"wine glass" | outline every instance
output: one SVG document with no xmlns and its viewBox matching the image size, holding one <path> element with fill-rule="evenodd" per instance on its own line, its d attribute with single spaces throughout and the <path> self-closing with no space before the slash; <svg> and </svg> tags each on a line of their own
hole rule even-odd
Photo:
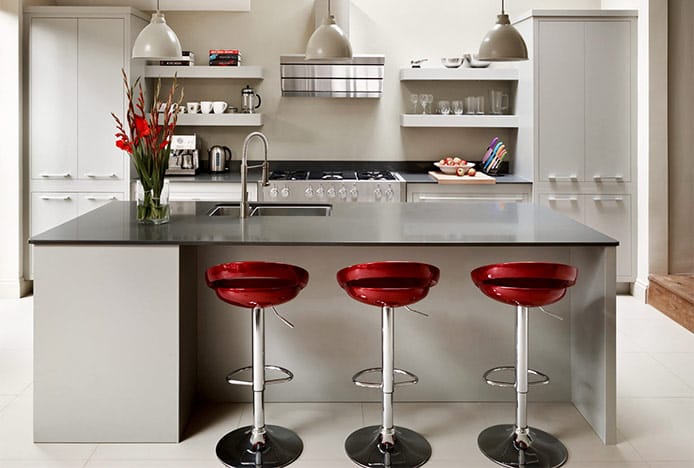
<svg viewBox="0 0 694 468">
<path fill-rule="evenodd" d="M 417 105 L 419 101 L 419 95 L 417 94 L 411 94 L 410 97 L 410 101 L 412 105 L 412 113 L 415 114 L 417 113 L 418 106 Z"/>
</svg>

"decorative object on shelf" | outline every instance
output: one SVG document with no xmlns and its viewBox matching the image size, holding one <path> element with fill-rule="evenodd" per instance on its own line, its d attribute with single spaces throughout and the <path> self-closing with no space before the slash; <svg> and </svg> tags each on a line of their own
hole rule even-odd
<svg viewBox="0 0 694 468">
<path fill-rule="evenodd" d="M 482 171 L 490 175 L 497 175 L 501 164 L 508 154 L 508 151 L 503 142 L 496 136 L 491 142 L 485 153 L 485 154 L 480 164 Z"/>
<path fill-rule="evenodd" d="M 182 57 L 182 50 L 179 39 L 175 33 L 166 23 L 164 15 L 159 8 L 159 0 L 157 0 L 157 10 L 152 15 L 150 24 L 145 27 L 139 34 L 134 43 L 132 53 L 132 58 L 160 59 L 175 58 Z"/>
<path fill-rule="evenodd" d="M 521 35 L 511 24 L 508 16 L 505 12 L 504 5 L 504 0 L 502 0 L 502 5 L 501 14 L 497 16 L 497 21 L 494 27 L 485 35 L 480 46 L 477 59 L 482 61 L 499 62 L 528 60 L 528 56 L 527 47 Z"/>
<path fill-rule="evenodd" d="M 242 95 L 242 108 L 241 112 L 251 114 L 255 113 L 261 104 L 261 96 L 255 92 L 256 91 L 247 84 L 246 87 L 242 89 L 241 93 Z"/>
<path fill-rule="evenodd" d="M 411 67 L 412 68 L 420 69 L 422 64 L 428 60 L 427 58 L 423 58 L 421 59 L 414 59 L 410 61 Z"/>
<path fill-rule="evenodd" d="M 352 59 L 352 48 L 349 39 L 342 29 L 337 25 L 335 17 L 332 13 L 331 4 L 331 0 L 328 0 L 328 15 L 321 26 L 316 29 L 308 41 L 305 55 L 307 59 Z"/>
<path fill-rule="evenodd" d="M 213 49 L 209 51 L 209 66 L 240 66 L 241 62 L 241 55 L 239 49 Z"/>
<path fill-rule="evenodd" d="M 176 100 L 177 83 L 175 77 L 165 101 L 160 100 L 161 83 L 158 79 L 154 92 L 153 102 L 149 114 L 145 110 L 144 92 L 139 77 L 131 87 L 126 74 L 123 70 L 123 79 L 128 101 L 128 105 L 124 122 L 112 113 L 116 122 L 117 132 L 116 146 L 130 155 L 139 177 L 137 204 L 137 222 L 148 224 L 161 224 L 169 221 L 168 190 L 164 190 L 167 186 L 164 177 L 168 165 L 172 138 L 179 114 L 176 110 L 181 104 L 183 97 L 182 90 Z M 163 112 L 157 112 L 162 107 Z"/>
</svg>

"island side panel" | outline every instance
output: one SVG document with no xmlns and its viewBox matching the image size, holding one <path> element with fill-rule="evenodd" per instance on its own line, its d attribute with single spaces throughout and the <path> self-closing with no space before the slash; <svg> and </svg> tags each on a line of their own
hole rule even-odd
<svg viewBox="0 0 694 468">
<path fill-rule="evenodd" d="M 39 442 L 178 442 L 180 433 L 179 368 L 179 246 L 75 246 L 37 245 L 35 249 L 34 334 L 34 441 Z"/>
<path fill-rule="evenodd" d="M 571 333 L 571 362 L 572 400 L 575 406 L 605 443 L 611 445 L 616 444 L 616 334 L 615 328 L 616 312 L 616 247 L 575 247 L 572 252 L 572 262 L 579 270 L 578 280 L 571 298 L 572 314 Z"/>
<path fill-rule="evenodd" d="M 428 319 L 400 308 L 396 310 L 396 366 L 413 372 L 421 378 L 418 385 L 398 388 L 396 399 L 400 401 L 514 401 L 514 389 L 489 387 L 481 377 L 488 368 L 514 364 L 515 308 L 495 301 L 482 294 L 470 280 L 470 271 L 481 265 L 506 261 L 534 260 L 570 263 L 570 247 L 536 247 L 394 246 L 372 247 L 348 246 L 217 246 L 199 247 L 198 322 L 199 344 L 198 367 L 198 385 L 201 397 L 214 401 L 250 401 L 249 388 L 228 385 L 224 377 L 232 370 L 250 364 L 251 332 L 250 311 L 222 303 L 204 283 L 204 268 L 223 262 L 249 260 L 281 261 L 302 266 L 310 272 L 309 284 L 294 300 L 278 307 L 279 311 L 295 324 L 296 328 L 288 329 L 267 310 L 266 329 L 267 363 L 289 368 L 296 374 L 292 383 L 268 387 L 266 401 L 377 401 L 380 393 L 353 386 L 351 376 L 360 369 L 380 366 L 380 313 L 378 309 L 352 300 L 338 285 L 334 276 L 339 269 L 355 263 L 389 260 L 406 260 L 428 262 L 441 268 L 441 279 L 426 298 L 412 307 L 431 315 Z M 571 401 L 570 320 L 559 321 L 533 308 L 530 320 L 530 366 L 551 375 L 551 385 L 532 387 L 529 398 L 534 401 Z M 566 318 L 571 314 L 569 296 L 547 309 Z"/>
</svg>

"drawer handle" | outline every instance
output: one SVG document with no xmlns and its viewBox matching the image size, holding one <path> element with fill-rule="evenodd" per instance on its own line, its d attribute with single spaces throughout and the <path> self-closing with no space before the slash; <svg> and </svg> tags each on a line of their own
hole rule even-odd
<svg viewBox="0 0 694 468">
<path fill-rule="evenodd" d="M 577 197 L 573 196 L 563 197 L 552 196 L 548 197 L 549 202 L 550 201 L 560 201 L 575 202 L 577 201 Z"/>
<path fill-rule="evenodd" d="M 612 180 L 616 182 L 624 182 L 624 180 L 623 176 L 619 175 L 612 176 L 608 176 L 594 175 L 593 178 L 595 182 L 600 182 Z"/>
<path fill-rule="evenodd" d="M 42 173 L 41 172 L 40 177 L 45 178 L 66 178 L 70 177 L 70 173 L 65 172 L 67 173 Z"/>
<path fill-rule="evenodd" d="M 101 197 L 89 196 L 85 198 L 90 201 L 108 201 L 117 200 L 117 198 L 116 196 L 106 197 Z"/>
<path fill-rule="evenodd" d="M 67 201 L 71 200 L 71 197 L 69 196 L 62 196 L 64 197 L 56 196 L 41 196 L 41 199 L 44 200 L 52 200 L 63 201 Z"/>
<path fill-rule="evenodd" d="M 509 201 L 520 202 L 524 200 L 523 197 L 462 197 L 454 197 L 456 196 L 448 197 L 424 196 L 420 196 L 418 200 L 439 201 L 503 201 Z"/>
<path fill-rule="evenodd" d="M 84 173 L 85 177 L 92 178 L 116 178 L 117 174 L 114 173 L 104 174 Z"/>
<path fill-rule="evenodd" d="M 608 201 L 621 202 L 624 200 L 623 197 L 617 196 L 596 196 L 592 198 L 594 199 L 593 200 L 597 202 Z"/>
<path fill-rule="evenodd" d="M 557 175 L 553 174 L 549 174 L 551 175 L 548 175 L 548 180 L 554 182 L 552 181 L 564 180 L 568 180 L 572 182 L 576 182 L 578 181 L 578 177 L 574 174 L 566 176 Z"/>
</svg>

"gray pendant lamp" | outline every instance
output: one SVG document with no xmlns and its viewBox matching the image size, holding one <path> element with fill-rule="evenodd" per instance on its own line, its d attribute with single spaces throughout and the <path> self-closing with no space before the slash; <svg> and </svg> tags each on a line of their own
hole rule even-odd
<svg viewBox="0 0 694 468">
<path fill-rule="evenodd" d="M 480 46 L 477 59 L 481 61 L 501 62 L 510 61 L 521 61 L 528 60 L 528 56 L 527 47 L 521 35 L 510 23 L 509 17 L 504 10 L 504 0 L 502 0 L 502 9 L 501 14 L 497 16 L 497 20 L 496 24 L 485 36 Z"/>
<path fill-rule="evenodd" d="M 345 33 L 337 24 L 335 18 L 331 10 L 331 1 L 328 0 L 328 15 L 323 22 L 323 24 L 316 29 L 308 41 L 305 55 L 306 59 L 348 59 L 352 58 L 352 48 L 349 40 Z"/>
<path fill-rule="evenodd" d="M 157 0 L 157 11 L 152 14 L 151 21 L 139 34 L 134 43 L 132 53 L 132 58 L 144 58 L 149 59 L 182 57 L 182 50 L 179 40 L 175 33 L 166 23 L 164 15 L 159 9 L 159 0 Z"/>
</svg>

